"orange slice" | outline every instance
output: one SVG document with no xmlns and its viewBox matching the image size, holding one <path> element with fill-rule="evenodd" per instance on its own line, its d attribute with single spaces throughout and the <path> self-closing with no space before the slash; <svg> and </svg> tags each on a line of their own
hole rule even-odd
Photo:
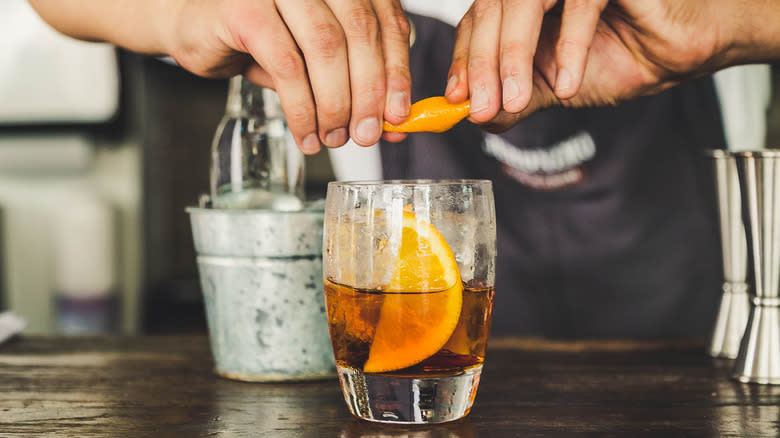
<svg viewBox="0 0 780 438">
<path fill-rule="evenodd" d="M 403 223 L 401 243 L 391 282 L 384 290 L 385 294 L 375 332 L 364 371 L 368 373 L 388 372 L 412 366 L 432 356 L 444 346 L 457 326 L 462 306 L 462 284 L 456 260 L 448 244 L 438 230 L 428 222 L 417 218 L 413 213 L 406 211 L 403 215 Z"/>
</svg>

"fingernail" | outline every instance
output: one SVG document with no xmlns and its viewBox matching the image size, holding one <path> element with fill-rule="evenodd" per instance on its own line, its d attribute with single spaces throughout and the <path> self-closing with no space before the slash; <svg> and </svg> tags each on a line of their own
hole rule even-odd
<svg viewBox="0 0 780 438">
<path fill-rule="evenodd" d="M 393 115 L 399 117 L 404 118 L 408 117 L 409 113 L 410 103 L 408 95 L 406 92 L 395 92 L 391 94 L 389 101 L 389 112 Z"/>
<path fill-rule="evenodd" d="M 445 95 L 449 95 L 450 94 L 454 91 L 457 86 L 458 82 L 458 75 L 454 75 L 449 78 L 449 79 L 446 86 Z"/>
<path fill-rule="evenodd" d="M 555 88 L 556 92 L 567 91 L 571 86 L 572 78 L 571 80 L 571 75 L 567 69 L 563 68 L 558 71 L 556 82 L 556 86 Z"/>
<path fill-rule="evenodd" d="M 379 119 L 368 117 L 359 122 L 356 129 L 356 136 L 358 141 L 366 145 L 374 143 L 379 136 Z"/>
<path fill-rule="evenodd" d="M 489 99 L 487 94 L 484 88 L 476 88 L 471 95 L 470 103 L 471 109 L 471 113 L 478 113 L 488 109 L 489 105 Z"/>
<path fill-rule="evenodd" d="M 319 140 L 316 134 L 312 133 L 304 137 L 302 144 L 302 151 L 306 154 L 313 154 L 317 153 L 320 149 L 321 145 Z"/>
<path fill-rule="evenodd" d="M 330 147 L 336 147 L 341 146 L 347 142 L 348 138 L 348 133 L 346 128 L 337 128 L 327 133 L 325 139 L 325 144 Z"/>
<path fill-rule="evenodd" d="M 519 85 L 517 81 L 514 77 L 509 77 L 504 80 L 503 85 L 503 100 L 505 105 L 512 102 L 516 100 L 520 97 L 520 89 Z"/>
</svg>

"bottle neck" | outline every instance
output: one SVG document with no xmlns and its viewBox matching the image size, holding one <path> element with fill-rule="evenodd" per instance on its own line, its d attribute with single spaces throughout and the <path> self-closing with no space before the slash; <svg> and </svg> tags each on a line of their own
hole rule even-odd
<svg viewBox="0 0 780 438">
<path fill-rule="evenodd" d="M 226 115 L 235 118 L 265 118 L 264 92 L 263 88 L 254 84 L 247 80 L 242 76 L 236 76 L 230 79 L 227 103 L 226 108 Z"/>
</svg>

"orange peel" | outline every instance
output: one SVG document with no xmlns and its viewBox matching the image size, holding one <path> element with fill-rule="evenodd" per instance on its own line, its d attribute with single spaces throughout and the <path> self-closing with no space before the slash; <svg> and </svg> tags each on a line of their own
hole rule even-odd
<svg viewBox="0 0 780 438">
<path fill-rule="evenodd" d="M 446 98 L 442 96 L 436 96 L 418 101 L 411 105 L 409 117 L 403 122 L 397 125 L 390 124 L 386 120 L 383 125 L 383 130 L 387 132 L 430 132 L 439 133 L 444 132 L 450 129 L 470 114 L 470 102 L 469 100 L 456 104 L 449 103 Z"/>
</svg>

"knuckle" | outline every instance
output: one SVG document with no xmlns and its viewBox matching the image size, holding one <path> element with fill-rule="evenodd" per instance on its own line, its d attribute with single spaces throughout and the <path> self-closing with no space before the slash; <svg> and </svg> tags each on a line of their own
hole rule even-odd
<svg viewBox="0 0 780 438">
<path fill-rule="evenodd" d="M 313 130 L 314 124 L 313 109 L 311 109 L 309 105 L 304 102 L 299 102 L 284 113 L 289 126 L 296 127 L 303 132 L 309 132 Z"/>
<path fill-rule="evenodd" d="M 468 60 L 468 69 L 471 73 L 473 71 L 477 72 L 493 68 L 495 64 L 493 57 L 483 54 L 478 53 L 476 54 L 472 54 Z"/>
<path fill-rule="evenodd" d="M 268 67 L 278 76 L 284 78 L 298 77 L 304 74 L 305 70 L 304 64 L 302 59 L 298 52 L 288 49 L 278 49 L 274 55 L 273 62 L 268 64 Z"/>
<path fill-rule="evenodd" d="M 406 17 L 403 13 L 394 13 L 385 19 L 382 28 L 382 33 L 403 41 L 408 42 L 409 36 L 411 31 L 409 23 Z"/>
<path fill-rule="evenodd" d="M 373 10 L 363 7 L 358 7 L 350 11 L 346 28 L 348 35 L 352 37 L 361 37 L 367 39 L 376 39 L 379 33 L 379 25 L 377 17 Z"/>
<path fill-rule="evenodd" d="M 457 52 L 453 54 L 451 65 L 451 70 L 458 69 L 467 69 L 468 63 L 468 54 L 464 52 Z"/>
<path fill-rule="evenodd" d="M 326 102 L 318 105 L 317 109 L 318 113 L 318 117 L 321 122 L 323 122 L 335 125 L 342 126 L 348 121 L 350 106 L 346 100 L 329 100 Z"/>
<path fill-rule="evenodd" d="M 408 85 L 411 81 L 410 73 L 408 69 L 403 67 L 399 65 L 388 65 L 386 68 L 386 72 L 388 80 L 388 85 L 393 86 L 397 88 L 404 87 L 408 87 Z"/>
<path fill-rule="evenodd" d="M 593 0 L 566 0 L 564 8 L 571 12 L 576 13 L 586 10 L 594 5 Z"/>
<path fill-rule="evenodd" d="M 589 43 L 579 39 L 569 38 L 562 38 L 557 44 L 556 48 L 557 52 L 570 55 L 579 55 L 584 53 L 588 51 L 590 47 Z"/>
<path fill-rule="evenodd" d="M 359 99 L 355 102 L 355 106 L 361 108 L 363 112 L 373 113 L 378 111 L 384 104 L 385 85 L 384 81 L 376 80 L 365 83 L 355 95 Z"/>
<path fill-rule="evenodd" d="M 317 55 L 327 58 L 334 58 L 344 49 L 346 44 L 342 30 L 339 26 L 333 23 L 322 23 L 314 26 L 314 35 L 309 43 L 310 46 Z"/>
<path fill-rule="evenodd" d="M 476 0 L 473 5 L 473 15 L 476 20 L 481 20 L 494 13 L 497 12 L 497 7 L 500 7 L 500 4 L 495 0 Z"/>
<path fill-rule="evenodd" d="M 500 54 L 502 60 L 521 57 L 533 57 L 535 51 L 534 47 L 522 41 L 516 40 L 512 40 L 504 43 L 501 48 Z"/>
</svg>

